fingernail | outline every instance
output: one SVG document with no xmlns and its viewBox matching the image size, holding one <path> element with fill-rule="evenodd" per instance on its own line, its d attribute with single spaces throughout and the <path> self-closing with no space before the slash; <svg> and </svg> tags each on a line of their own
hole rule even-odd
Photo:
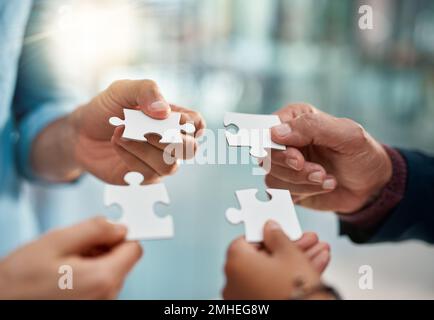
<svg viewBox="0 0 434 320">
<path fill-rule="evenodd" d="M 294 159 L 289 159 L 287 162 L 287 163 L 289 166 L 290 167 L 295 170 L 299 170 L 298 165 L 299 161 L 298 163 L 298 160 Z"/>
<path fill-rule="evenodd" d="M 276 222 L 272 220 L 271 219 L 268 223 L 268 226 L 267 227 L 271 230 L 280 230 L 281 228 L 281 226 Z"/>
<path fill-rule="evenodd" d="M 291 133 L 292 131 L 288 124 L 282 124 L 280 125 L 273 128 L 273 129 L 276 134 L 281 137 L 285 137 Z"/>
<path fill-rule="evenodd" d="M 167 102 L 163 101 L 156 101 L 150 105 L 150 109 L 153 111 L 157 112 L 166 111 L 170 109 L 170 107 Z"/>
<path fill-rule="evenodd" d="M 323 176 L 324 176 L 322 172 L 319 171 L 311 173 L 308 177 L 309 181 L 316 183 L 322 183 L 323 181 Z"/>
<path fill-rule="evenodd" d="M 334 190 L 336 187 L 336 181 L 333 179 L 329 179 L 325 180 L 322 187 L 324 188 L 322 189 L 329 190 Z"/>
</svg>

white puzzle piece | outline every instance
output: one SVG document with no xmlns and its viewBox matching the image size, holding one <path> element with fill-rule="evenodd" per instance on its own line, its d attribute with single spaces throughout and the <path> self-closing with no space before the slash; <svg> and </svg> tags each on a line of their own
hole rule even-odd
<svg viewBox="0 0 434 320">
<path fill-rule="evenodd" d="M 128 229 L 127 240 L 134 241 L 144 240 L 167 239 L 174 237 L 174 225 L 172 216 L 158 217 L 154 212 L 154 206 L 157 202 L 169 205 L 170 201 L 164 184 L 158 184 L 143 186 L 144 177 L 140 173 L 130 172 L 124 178 L 128 186 L 121 186 L 107 185 L 105 191 L 105 205 L 109 206 L 117 204 L 122 208 L 122 215 L 118 223 L 124 224 Z"/>
<path fill-rule="evenodd" d="M 237 191 L 236 195 L 242 209 L 229 208 L 226 212 L 226 219 L 233 224 L 238 224 L 244 221 L 245 227 L 245 234 L 247 242 L 256 243 L 263 241 L 263 229 L 268 220 L 273 220 L 279 224 L 290 239 L 296 241 L 302 237 L 302 232 L 294 206 L 290 193 L 286 190 L 274 189 L 267 189 L 267 193 L 271 196 L 271 200 L 267 202 L 262 201 L 257 199 L 256 195 L 258 191 L 257 189 L 250 189 L 246 190 Z"/>
<path fill-rule="evenodd" d="M 178 144 L 183 142 L 181 131 L 191 134 L 196 130 L 193 124 L 189 123 L 182 125 L 180 123 L 181 117 L 181 113 L 172 112 L 168 118 L 163 120 L 157 120 L 145 115 L 141 110 L 124 109 L 124 115 L 125 121 L 117 117 L 112 117 L 109 121 L 112 126 L 120 126 L 124 125 L 125 129 L 123 134 L 123 138 L 131 140 L 147 142 L 145 135 L 150 134 L 157 134 L 161 136 L 160 143 L 171 144 Z"/>
<path fill-rule="evenodd" d="M 270 129 L 273 127 L 281 124 L 280 118 L 276 115 L 262 115 L 235 113 L 229 112 L 225 114 L 224 125 L 226 126 L 233 125 L 237 126 L 239 130 L 236 134 L 226 131 L 226 137 L 229 145 L 234 147 L 238 146 L 243 147 L 250 147 L 250 154 L 257 158 L 264 158 L 268 154 L 267 149 L 287 150 L 285 146 L 277 144 L 271 140 L 271 134 Z"/>
</svg>

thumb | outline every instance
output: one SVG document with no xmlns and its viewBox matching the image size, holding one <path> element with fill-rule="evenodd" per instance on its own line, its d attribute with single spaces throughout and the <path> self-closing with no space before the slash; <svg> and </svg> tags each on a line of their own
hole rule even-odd
<svg viewBox="0 0 434 320">
<path fill-rule="evenodd" d="M 366 141 L 367 132 L 357 123 L 349 119 L 341 118 L 337 118 L 322 112 L 317 113 L 306 113 L 292 119 L 287 122 L 275 127 L 271 129 L 273 141 L 280 144 L 297 147 L 303 147 L 309 145 L 315 145 L 327 147 L 336 151 L 348 151 L 358 147 L 357 143 Z"/>
<path fill-rule="evenodd" d="M 278 252 L 285 251 L 285 252 L 289 249 L 295 246 L 284 232 L 280 225 L 277 222 L 269 220 L 265 226 L 264 231 L 264 244 L 268 251 L 273 254 Z"/>
<path fill-rule="evenodd" d="M 98 217 L 68 228 L 61 230 L 53 231 L 45 237 L 46 241 L 57 246 L 61 254 L 82 253 L 96 247 L 105 246 L 111 247 L 118 244 L 124 240 L 127 232 L 126 227 L 118 224 L 113 224 L 102 217 Z"/>
<path fill-rule="evenodd" d="M 124 108 L 139 109 L 149 116 L 156 119 L 164 119 L 168 117 L 171 111 L 171 108 L 169 104 L 162 95 L 158 86 L 153 80 L 120 80 L 115 82 L 109 87 L 108 92 L 109 95 L 116 104 Z"/>
<path fill-rule="evenodd" d="M 131 270 L 138 261 L 139 261 L 143 254 L 143 250 L 141 246 L 138 242 L 125 242 L 115 247 L 112 251 L 105 255 L 100 258 L 103 263 L 107 268 L 111 269 L 113 275 L 114 275 L 120 278 L 118 280 L 122 281 L 125 277 Z"/>
</svg>

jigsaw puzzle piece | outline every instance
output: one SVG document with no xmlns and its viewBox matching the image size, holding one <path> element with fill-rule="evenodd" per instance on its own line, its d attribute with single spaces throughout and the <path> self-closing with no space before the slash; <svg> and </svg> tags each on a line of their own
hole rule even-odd
<svg viewBox="0 0 434 320">
<path fill-rule="evenodd" d="M 268 153 L 267 149 L 286 150 L 286 146 L 280 145 L 272 141 L 270 129 L 275 126 L 281 124 L 280 118 L 276 115 L 264 115 L 248 114 L 228 112 L 225 116 L 224 121 L 224 125 L 227 127 L 234 124 L 239 130 L 236 134 L 226 131 L 226 138 L 229 145 L 235 147 L 239 146 L 242 147 L 250 147 L 250 154 L 257 158 L 262 158 L 266 157 Z"/>
<path fill-rule="evenodd" d="M 156 134 L 161 136 L 160 143 L 171 144 L 178 144 L 183 142 L 182 135 L 182 131 L 189 134 L 195 133 L 196 129 L 193 124 L 189 123 L 181 125 L 180 122 L 182 113 L 172 112 L 167 119 L 161 120 L 154 119 L 146 115 L 141 110 L 124 109 L 124 120 L 117 117 L 112 117 L 109 121 L 112 126 L 125 126 L 123 138 L 136 141 L 147 142 L 145 135 L 150 134 Z"/>
<path fill-rule="evenodd" d="M 125 126 L 124 132 L 123 134 L 123 138 L 135 141 L 148 142 L 144 135 L 146 134 L 145 125 L 148 119 L 146 119 L 147 117 L 143 112 L 136 110 L 124 109 L 124 116 L 125 120 L 121 119 L 117 117 L 112 117 L 109 121 L 111 125 L 116 126 Z"/>
<path fill-rule="evenodd" d="M 110 206 L 116 204 L 120 206 L 122 210 L 122 216 L 117 222 L 125 225 L 128 229 L 127 240 L 134 241 L 144 240 L 165 239 L 173 238 L 174 234 L 174 225 L 172 216 L 161 217 L 157 216 L 154 211 L 154 207 L 156 203 L 170 204 L 169 196 L 164 184 L 157 184 L 145 186 L 141 186 L 144 180 L 143 176 L 139 173 L 132 172 L 125 175 L 125 181 L 129 186 L 107 186 L 105 192 L 105 205 Z"/>
<path fill-rule="evenodd" d="M 231 208 L 226 211 L 226 219 L 233 224 L 238 224 L 244 221 L 245 229 L 245 234 L 247 242 L 257 243 L 263 241 L 263 229 L 267 221 L 273 220 L 280 224 L 285 233 L 293 240 L 297 240 L 301 238 L 302 232 L 289 191 L 285 190 L 272 189 L 268 189 L 267 192 L 271 197 L 271 201 L 265 202 L 258 200 L 256 196 L 258 191 L 257 189 L 250 189 L 246 190 L 237 191 L 236 194 L 242 210 Z"/>
<path fill-rule="evenodd" d="M 191 123 L 187 123 L 182 125 L 178 125 L 179 129 L 171 129 L 167 130 L 163 133 L 162 138 L 160 141 L 161 143 L 174 144 L 183 143 L 182 135 L 180 133 L 180 129 L 182 131 L 181 132 L 185 132 L 187 134 L 191 134 L 195 133 L 196 129 L 194 125 Z M 179 116 L 181 116 L 180 113 Z"/>
</svg>

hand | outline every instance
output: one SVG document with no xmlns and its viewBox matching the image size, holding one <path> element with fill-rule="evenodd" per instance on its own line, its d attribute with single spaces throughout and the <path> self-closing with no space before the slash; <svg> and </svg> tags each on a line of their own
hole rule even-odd
<svg viewBox="0 0 434 320">
<path fill-rule="evenodd" d="M 173 174 L 177 168 L 177 162 L 168 163 L 164 160 L 163 156 L 166 145 L 159 143 L 161 137 L 154 135 L 148 136 L 148 143 L 129 141 L 122 139 L 124 127 L 114 128 L 109 123 L 109 118 L 114 117 L 123 118 L 123 108 L 139 109 L 149 116 L 158 119 L 164 119 L 168 117 L 171 111 L 182 113 L 182 123 L 189 121 L 194 123 L 198 135 L 205 126 L 205 122 L 199 114 L 193 111 L 173 105 L 169 105 L 161 94 L 156 84 L 150 80 L 138 81 L 121 80 L 116 82 L 86 105 L 76 110 L 71 116 L 71 122 L 74 128 L 76 139 L 75 156 L 83 169 L 91 173 L 106 182 L 120 185 L 125 184 L 124 177 L 126 173 L 132 171 L 139 172 L 144 175 L 146 183 L 154 183 L 164 176 Z M 196 141 L 194 137 L 187 135 L 183 135 L 184 143 L 183 157 L 193 156 L 196 148 Z"/>
<path fill-rule="evenodd" d="M 40 239 L 19 249 L 0 262 L 0 299 L 115 299 L 120 290 L 126 276 L 142 255 L 142 249 L 138 243 L 130 242 L 124 242 L 126 231 L 125 227 L 108 222 L 102 218 L 97 218 L 69 228 L 48 233 Z M 59 268 L 64 265 L 72 266 L 73 275 L 73 290 L 62 290 L 57 286 L 60 277 Z"/>
<path fill-rule="evenodd" d="M 302 251 L 311 262 L 313 267 L 322 274 L 328 266 L 331 258 L 330 251 L 330 245 L 325 242 L 320 242 L 316 233 L 309 232 L 303 234 L 302 238 L 294 242 L 297 247 Z"/>
<path fill-rule="evenodd" d="M 276 223 L 268 221 L 264 231 L 264 248 L 247 243 L 244 238 L 239 238 L 232 243 L 228 251 L 225 272 L 227 281 L 223 293 L 224 299 L 240 299 L 244 300 L 257 299 L 290 299 L 294 294 L 299 283 L 304 283 L 303 288 L 313 288 L 320 284 L 320 275 L 328 263 L 330 257 L 328 245 L 320 243 L 314 234 L 306 234 L 297 243 L 291 242 Z"/>
<path fill-rule="evenodd" d="M 266 184 L 270 187 L 290 190 L 296 203 L 313 209 L 349 213 L 359 210 L 378 195 L 391 178 L 392 174 L 392 167 L 391 160 L 382 146 L 375 140 L 357 123 L 349 119 L 337 118 L 322 112 L 309 105 L 295 103 L 277 112 L 281 119 L 283 124 L 272 129 L 272 139 L 277 143 L 287 145 L 287 151 L 273 151 L 271 170 L 266 179 Z"/>
</svg>

